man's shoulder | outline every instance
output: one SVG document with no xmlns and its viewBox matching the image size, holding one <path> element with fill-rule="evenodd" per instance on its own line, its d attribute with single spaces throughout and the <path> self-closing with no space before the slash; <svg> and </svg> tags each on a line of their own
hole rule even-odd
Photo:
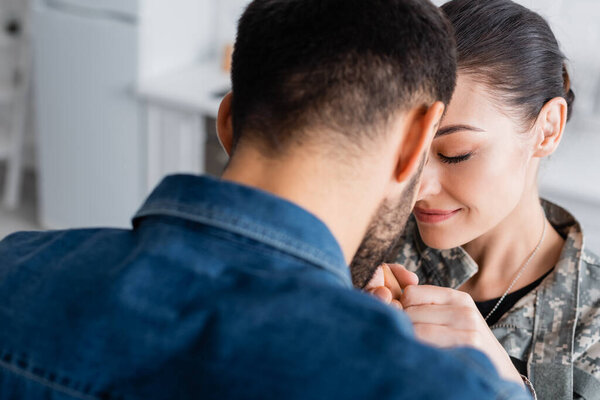
<svg viewBox="0 0 600 400">
<path fill-rule="evenodd" d="M 107 380 L 121 379 L 108 370 L 117 365 L 126 365 L 129 372 L 138 370 L 142 364 L 156 376 L 152 381 L 167 387 L 178 379 L 176 371 L 189 370 L 201 371 L 189 388 L 241 396 L 294 393 L 296 398 L 327 397 L 367 398 L 378 392 L 388 398 L 434 397 L 439 398 L 498 398 L 498 392 L 517 390 L 504 387 L 483 355 L 470 351 L 447 353 L 420 344 L 413 338 L 407 317 L 366 294 L 328 282 L 315 266 L 312 278 L 306 279 L 302 268 L 280 273 L 274 270 L 228 269 L 222 273 L 199 273 L 191 268 L 174 268 L 162 253 L 155 262 L 130 262 L 140 257 L 130 256 L 127 269 L 112 268 L 111 256 L 97 250 L 130 240 L 128 231 L 87 230 L 41 233 L 25 233 L 13 235 L 0 244 L 0 254 L 16 254 L 11 261 L 27 268 L 9 268 L 12 272 L 4 284 L 20 288 L 17 294 L 9 293 L 10 307 L 36 323 L 39 347 L 26 341 L 31 335 L 26 325 L 12 324 L 6 342 L 18 351 L 27 348 L 40 365 L 51 372 L 57 357 L 72 359 L 71 354 L 82 354 L 82 346 L 102 349 L 77 360 L 76 369 L 66 371 L 71 379 L 81 377 L 80 370 L 92 369 L 98 375 L 104 374 Z M 42 262 L 59 249 L 61 254 L 73 253 L 75 269 L 56 264 L 56 274 L 44 273 L 49 268 Z M 440 375 L 452 383 L 450 391 L 438 385 Z M 147 393 L 164 388 L 148 384 Z M 98 259 L 90 266 L 89 252 Z M 24 278 L 29 278 L 27 289 L 23 289 Z"/>
<path fill-rule="evenodd" d="M 405 399 L 412 398 L 466 399 L 527 399 L 518 387 L 501 382 L 489 360 L 480 352 L 470 349 L 446 351 L 427 346 L 417 341 L 413 334 L 408 319 L 403 313 L 381 303 L 370 296 L 353 290 L 323 286 L 316 284 L 263 296 L 259 301 L 245 302 L 243 321 L 234 313 L 227 313 L 224 328 L 216 336 L 226 341 L 222 345 L 236 355 L 236 366 L 249 382 L 245 389 L 260 398 L 267 388 L 257 375 L 278 377 L 268 392 L 280 395 L 293 394 L 292 398 L 369 398 L 378 393 L 376 397 Z M 232 368 L 217 359 L 210 361 L 215 377 L 226 376 Z M 208 385 L 215 385 L 215 391 L 234 389 L 220 387 L 226 382 L 213 378 Z M 219 348 L 219 344 L 210 343 L 211 348 Z M 307 378 L 311 385 L 304 384 Z"/>
<path fill-rule="evenodd" d="M 43 322 L 55 317 L 60 318 L 63 314 L 56 310 L 74 308 L 97 301 L 100 293 L 111 285 L 116 279 L 118 267 L 134 249 L 129 231 L 113 229 L 80 229 L 74 230 L 35 232 L 21 232 L 10 235 L 0 243 L 0 291 L 6 295 L 0 298 L 0 304 L 6 305 L 4 318 L 11 318 L 19 313 L 35 318 L 46 317 L 39 320 L 41 330 Z M 75 317 L 79 318 L 89 314 L 82 309 Z M 50 322 L 42 328 L 51 330 L 55 328 Z M 15 330 L 19 324 L 15 320 L 14 324 Z"/>
<path fill-rule="evenodd" d="M 66 243 L 78 244 L 93 237 L 98 237 L 102 236 L 103 238 L 118 237 L 131 232 L 131 230 L 114 228 L 89 228 L 85 229 L 73 229 L 57 230 L 35 231 L 24 231 L 12 233 L 0 241 L 0 250 L 5 251 L 36 248 L 51 245 L 63 245 Z"/>
<path fill-rule="evenodd" d="M 131 237 L 131 231 L 120 229 L 97 228 L 93 229 L 74 229 L 68 230 L 17 232 L 8 236 L 0 242 L 0 259 L 4 266 L 16 264 L 26 264 L 31 265 L 42 261 L 45 265 L 52 264 L 53 260 L 59 260 L 65 257 L 71 257 L 75 253 L 81 254 L 99 252 L 103 253 L 122 250 L 128 244 Z"/>
</svg>

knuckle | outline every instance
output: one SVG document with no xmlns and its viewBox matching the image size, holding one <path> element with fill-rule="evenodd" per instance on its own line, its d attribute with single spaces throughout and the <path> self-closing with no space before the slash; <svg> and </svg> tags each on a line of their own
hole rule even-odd
<svg viewBox="0 0 600 400">
<path fill-rule="evenodd" d="M 476 348 L 479 348 L 481 343 L 479 336 L 476 331 L 467 331 L 469 332 L 465 333 L 465 338 L 466 344 Z"/>
<path fill-rule="evenodd" d="M 392 301 L 392 297 L 391 293 L 388 288 L 384 287 L 379 287 L 375 289 L 374 288 L 373 294 L 381 301 L 387 304 L 388 304 Z"/>
<path fill-rule="evenodd" d="M 473 304 L 474 302 L 472 298 L 468 293 L 464 292 L 458 291 L 459 295 L 458 296 L 458 300 L 463 304 L 469 306 Z"/>
<path fill-rule="evenodd" d="M 409 286 L 405 288 L 401 297 L 402 303 L 403 303 L 405 307 L 409 305 L 413 304 L 416 297 L 416 295 L 415 291 L 416 287 L 412 286 Z"/>
<path fill-rule="evenodd" d="M 474 327 L 478 325 L 480 316 L 476 313 L 476 311 L 471 308 L 464 307 L 461 313 L 463 321 L 466 325 L 470 327 Z"/>
</svg>

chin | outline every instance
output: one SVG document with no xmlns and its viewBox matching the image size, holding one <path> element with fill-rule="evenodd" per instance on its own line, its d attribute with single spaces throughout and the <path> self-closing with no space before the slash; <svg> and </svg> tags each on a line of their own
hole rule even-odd
<svg viewBox="0 0 600 400">
<path fill-rule="evenodd" d="M 453 249 L 454 248 L 459 247 L 468 242 L 461 240 L 456 234 L 452 232 L 448 232 L 443 229 L 427 228 L 423 228 L 419 225 L 419 232 L 422 239 L 425 244 L 429 247 L 434 249 L 443 250 Z"/>
</svg>

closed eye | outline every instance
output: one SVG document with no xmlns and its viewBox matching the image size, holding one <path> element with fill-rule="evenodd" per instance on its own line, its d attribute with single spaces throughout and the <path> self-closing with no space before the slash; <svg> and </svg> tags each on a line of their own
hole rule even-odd
<svg viewBox="0 0 600 400">
<path fill-rule="evenodd" d="M 449 164 L 457 164 L 466 161 L 472 157 L 473 153 L 468 153 L 463 155 L 452 157 L 448 157 L 438 152 L 438 156 L 442 162 Z"/>
</svg>

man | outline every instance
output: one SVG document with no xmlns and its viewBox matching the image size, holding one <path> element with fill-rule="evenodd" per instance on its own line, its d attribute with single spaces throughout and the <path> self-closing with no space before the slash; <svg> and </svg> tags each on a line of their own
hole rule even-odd
<svg viewBox="0 0 600 400">
<path fill-rule="evenodd" d="M 135 217 L 132 230 L 88 230 L 15 234 L 0 244 L 0 322 L 0 394 L 2 399 L 109 399 L 248 398 L 307 399 L 330 398 L 459 399 L 528 399 L 520 385 L 500 380 L 489 360 L 473 349 L 437 350 L 416 342 L 406 316 L 366 294 L 353 290 L 348 265 L 358 251 L 354 280 L 359 283 L 368 281 L 409 214 L 425 154 L 455 83 L 454 46 L 445 20 L 430 2 L 411 0 L 254 0 L 240 20 L 232 70 L 233 91 L 220 105 L 218 133 L 231 158 L 221 180 L 191 176 L 170 176 L 158 186 Z"/>
</svg>

